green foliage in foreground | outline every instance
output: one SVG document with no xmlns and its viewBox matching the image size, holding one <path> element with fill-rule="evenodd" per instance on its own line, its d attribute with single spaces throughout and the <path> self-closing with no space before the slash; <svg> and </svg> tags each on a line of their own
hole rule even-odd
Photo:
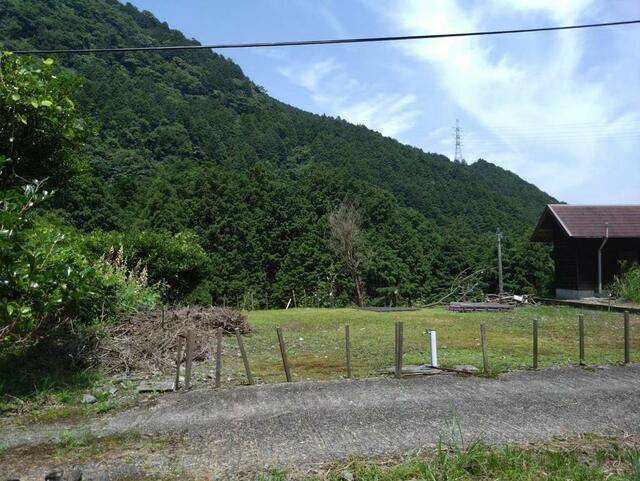
<svg viewBox="0 0 640 481">
<path fill-rule="evenodd" d="M 20 58 L 7 54 L 0 54 L 1 89 L 0 94 L 0 113 L 3 117 L 0 132 L 0 270 L 0 345 L 55 330 L 59 325 L 76 322 L 86 324 L 112 317 L 123 312 L 152 307 L 158 302 L 158 294 L 148 286 L 144 269 L 129 269 L 121 259 L 91 258 L 85 255 L 78 234 L 35 216 L 35 209 L 51 196 L 45 187 L 49 181 L 61 182 L 74 173 L 84 129 L 82 121 L 69 97 L 67 86 L 51 70 L 52 60 L 40 61 L 41 67 L 31 58 Z M 52 179 L 31 180 L 22 176 L 41 175 L 52 174 Z"/>
<path fill-rule="evenodd" d="M 640 303 L 640 265 L 634 265 L 629 268 L 622 274 L 615 279 L 611 287 L 612 293 L 617 297 L 624 300 L 633 302 Z"/>
<path fill-rule="evenodd" d="M 345 466 L 333 467 L 326 476 L 295 478 L 307 481 L 344 481 L 351 474 L 354 480 L 361 481 L 477 481 L 483 480 L 538 481 L 543 479 L 550 481 L 637 481 L 640 477 L 640 449 L 632 447 L 622 447 L 614 441 L 607 441 L 595 438 L 575 441 L 576 446 L 567 446 L 553 449 L 545 447 L 529 448 L 514 446 L 495 447 L 477 441 L 467 448 L 459 448 L 440 445 L 433 454 L 417 457 L 410 457 L 402 461 L 381 463 L 356 459 Z M 258 476 L 259 481 L 284 481 L 291 478 L 284 471 Z"/>
<path fill-rule="evenodd" d="M 54 71 L 52 58 L 43 60 L 31 57 L 19 58 L 7 52 L 0 52 L 0 153 L 5 154 L 10 163 L 0 176 L 0 187 L 21 185 L 25 179 L 48 179 L 49 186 L 57 186 L 81 170 L 85 164 L 78 148 L 90 133 L 85 120 L 77 109 L 71 97 L 79 84 L 79 78 L 63 71 Z"/>
</svg>

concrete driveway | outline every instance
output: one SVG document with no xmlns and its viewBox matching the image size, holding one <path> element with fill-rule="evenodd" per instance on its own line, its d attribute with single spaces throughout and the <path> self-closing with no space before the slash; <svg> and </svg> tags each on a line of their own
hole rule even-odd
<svg viewBox="0 0 640 481">
<path fill-rule="evenodd" d="M 558 435 L 593 433 L 608 435 L 640 434 L 640 364 L 587 369 L 565 367 L 505 374 L 496 379 L 442 375 L 399 380 L 382 378 L 321 382 L 303 382 L 246 387 L 223 391 L 201 390 L 165 395 L 151 408 L 138 408 L 72 426 L 62 425 L 37 426 L 0 432 L 0 443 L 7 447 L 42 443 L 57 439 L 62 429 L 89 430 L 98 437 L 133 431 L 161 435 L 181 434 L 181 445 L 165 455 L 187 468 L 217 473 L 232 473 L 262 470 L 266 467 L 307 467 L 353 455 L 366 456 L 404 453 L 433 445 L 443 438 L 462 437 L 465 443 L 478 439 L 494 443 L 538 441 Z"/>
</svg>

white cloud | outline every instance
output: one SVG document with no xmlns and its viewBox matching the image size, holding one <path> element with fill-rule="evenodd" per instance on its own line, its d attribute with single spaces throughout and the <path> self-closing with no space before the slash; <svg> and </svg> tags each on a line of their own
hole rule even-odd
<svg viewBox="0 0 640 481">
<path fill-rule="evenodd" d="M 338 68 L 337 64 L 333 58 L 329 58 L 324 60 L 301 66 L 287 66 L 280 69 L 281 73 L 296 84 L 309 90 L 314 93 L 320 91 L 320 82 L 324 80 L 330 74 Z"/>
<path fill-rule="evenodd" d="M 493 3 L 499 8 L 505 10 L 519 11 L 524 13 L 539 12 L 545 14 L 558 21 L 574 21 L 586 10 L 591 6 L 594 0 L 497 0 L 493 0 Z"/>
<path fill-rule="evenodd" d="M 570 192 L 573 199 L 585 199 L 590 193 L 580 191 L 600 175 L 607 176 L 604 159 L 614 154 L 623 155 L 638 146 L 638 138 L 621 136 L 612 153 L 611 143 L 602 142 L 602 135 L 617 135 L 628 124 L 639 126 L 640 118 L 632 100 L 624 97 L 624 92 L 611 92 L 604 78 L 591 78 L 585 65 L 585 44 L 583 33 L 572 31 L 519 38 L 517 50 L 499 38 L 463 38 L 410 42 L 399 46 L 405 55 L 424 64 L 425 73 L 436 71 L 438 87 L 449 96 L 465 114 L 480 126 L 479 131 L 467 132 L 466 157 L 483 157 L 512 170 L 556 195 Z M 591 0 L 492 0 L 491 7 L 469 10 L 456 0 L 414 1 L 392 2 L 376 7 L 380 13 L 407 34 L 484 30 L 500 26 L 500 20 L 518 15 L 535 13 L 549 18 L 549 23 L 569 23 L 581 18 L 592 6 Z M 631 175 L 637 178 L 640 167 L 630 163 Z M 639 200 L 640 192 L 620 194 Z M 635 100 L 637 108 L 637 94 L 631 94 Z M 610 68 L 618 71 L 614 64 Z"/>
<path fill-rule="evenodd" d="M 421 112 L 416 106 L 417 98 L 414 94 L 407 94 L 383 91 L 374 84 L 364 84 L 347 71 L 345 67 L 332 58 L 327 58 L 319 61 L 304 64 L 290 65 L 280 68 L 280 73 L 295 84 L 308 90 L 313 101 L 321 110 L 332 115 L 336 115 L 355 124 L 362 124 L 387 136 L 397 137 L 414 126 Z"/>
</svg>

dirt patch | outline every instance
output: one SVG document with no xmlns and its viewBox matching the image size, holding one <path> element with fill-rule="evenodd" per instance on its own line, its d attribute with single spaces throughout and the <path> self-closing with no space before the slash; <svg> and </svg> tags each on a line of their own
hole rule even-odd
<svg viewBox="0 0 640 481">
<path fill-rule="evenodd" d="M 346 370 L 345 364 L 343 361 L 342 363 L 319 356 L 306 355 L 300 356 L 299 355 L 290 360 L 292 370 L 300 369 L 306 372 L 325 374 L 334 374 L 342 370 Z"/>
<path fill-rule="evenodd" d="M 157 310 L 140 313 L 117 325 L 109 326 L 106 333 L 98 343 L 97 354 L 97 361 L 108 373 L 125 372 L 166 372 L 174 367 L 179 337 L 183 337 L 188 330 L 194 330 L 194 361 L 201 361 L 213 356 L 213 339 L 218 328 L 222 327 L 225 333 L 230 334 L 237 328 L 243 335 L 251 331 L 245 315 L 238 311 L 214 307 L 188 306 L 164 310 Z"/>
</svg>

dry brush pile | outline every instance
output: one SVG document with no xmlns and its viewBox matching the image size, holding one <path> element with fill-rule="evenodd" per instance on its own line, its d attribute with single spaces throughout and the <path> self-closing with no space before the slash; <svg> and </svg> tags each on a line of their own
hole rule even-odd
<svg viewBox="0 0 640 481">
<path fill-rule="evenodd" d="M 98 343 L 97 362 L 109 373 L 124 372 L 155 373 L 168 371 L 174 367 L 179 336 L 183 336 L 190 328 L 194 333 L 194 361 L 202 361 L 213 356 L 213 341 L 218 327 L 222 327 L 225 333 L 233 333 L 237 327 L 242 334 L 248 333 L 251 329 L 244 314 L 240 312 L 216 307 L 187 306 L 168 309 L 142 312 L 131 317 L 124 322 L 106 327 L 107 331 Z"/>
</svg>

